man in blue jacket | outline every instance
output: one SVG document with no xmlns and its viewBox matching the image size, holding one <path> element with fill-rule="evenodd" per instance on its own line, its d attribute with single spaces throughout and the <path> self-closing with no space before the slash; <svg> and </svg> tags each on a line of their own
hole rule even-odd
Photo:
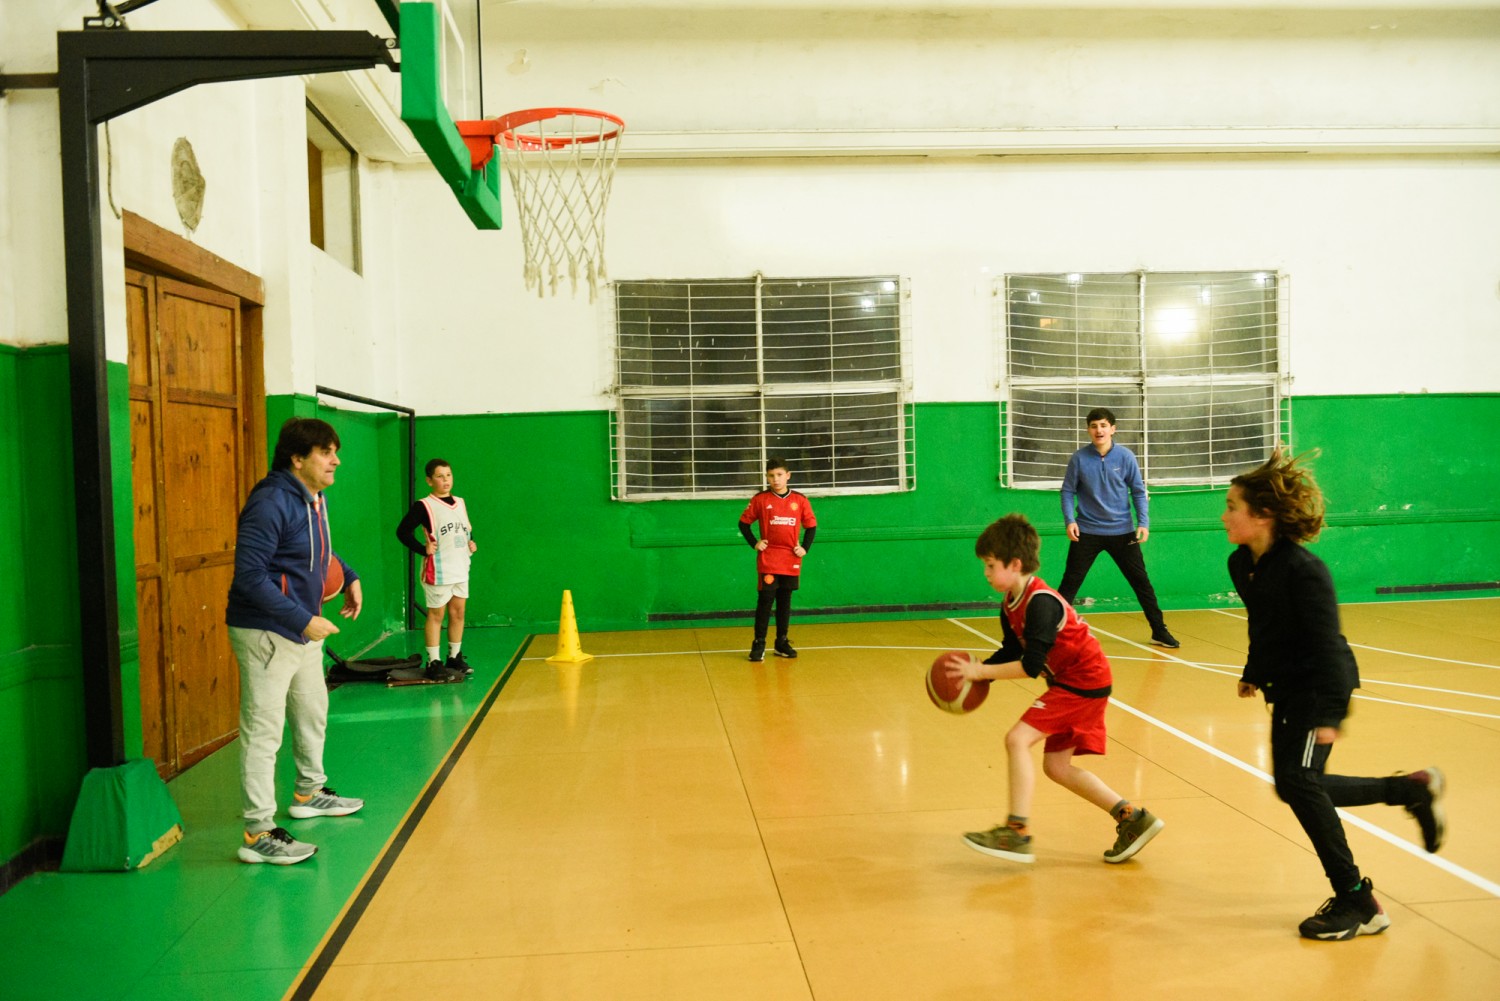
<svg viewBox="0 0 1500 1001">
<path fill-rule="evenodd" d="M 1086 417 L 1091 443 L 1078 449 L 1068 462 L 1061 493 L 1062 510 L 1070 543 L 1063 578 L 1056 591 L 1071 605 L 1100 551 L 1109 553 L 1134 592 L 1151 628 L 1151 643 L 1170 649 L 1181 646 L 1168 630 L 1146 570 L 1141 548 L 1149 536 L 1149 511 L 1147 491 L 1135 456 L 1128 448 L 1112 443 L 1117 428 L 1114 414 L 1106 408 L 1094 408 Z M 1130 510 L 1133 503 L 1135 514 L 1133 522 Z"/>
<path fill-rule="evenodd" d="M 245 833 L 237 856 L 246 863 L 294 864 L 313 856 L 317 846 L 296 840 L 275 822 L 275 764 L 286 720 L 290 719 L 297 778 L 289 814 L 295 818 L 349 815 L 363 808 L 363 800 L 339 796 L 324 784 L 323 753 L 329 702 L 323 667 L 323 639 L 340 630 L 320 614 L 324 598 L 343 591 L 342 617 L 357 618 L 363 599 L 357 574 L 333 552 L 324 490 L 334 482 L 340 440 L 333 426 L 319 419 L 291 418 L 280 429 L 270 473 L 253 488 L 239 518 L 234 572 L 226 613 L 231 645 L 239 665 L 241 770 Z"/>
</svg>

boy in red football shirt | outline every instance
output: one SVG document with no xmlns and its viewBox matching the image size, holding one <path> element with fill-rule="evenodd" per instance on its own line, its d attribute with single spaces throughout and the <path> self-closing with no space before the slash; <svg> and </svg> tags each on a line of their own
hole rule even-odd
<svg viewBox="0 0 1500 1001">
<path fill-rule="evenodd" d="M 992 830 L 965 834 L 965 843 L 981 853 L 1025 863 L 1034 862 L 1028 819 L 1035 783 L 1030 749 L 1044 738 L 1043 771 L 1048 778 L 1111 814 L 1116 821 L 1117 841 L 1103 855 L 1104 862 L 1119 863 L 1133 856 L 1164 827 L 1163 822 L 1144 808 L 1121 797 L 1095 775 L 1072 764 L 1075 754 L 1104 754 L 1106 747 L 1105 712 L 1112 686 L 1112 669 L 1097 640 L 1073 608 L 1034 574 L 1039 567 L 1040 537 L 1023 515 L 1011 514 L 990 525 L 977 540 L 975 550 L 991 588 L 1004 595 L 1001 619 L 1003 645 L 982 663 L 967 658 L 949 663 L 948 674 L 972 681 L 1045 677 L 1048 687 L 1006 735 L 1010 786 L 1010 817 Z"/>
<path fill-rule="evenodd" d="M 749 656 L 751 662 L 762 662 L 773 600 L 775 605 L 777 630 L 774 652 L 778 657 L 797 658 L 797 653 L 788 639 L 791 593 L 799 587 L 801 561 L 811 547 L 816 529 L 816 518 L 807 496 L 788 488 L 789 472 L 783 459 L 771 456 L 766 463 L 767 489 L 758 493 L 751 499 L 739 521 L 740 531 L 751 546 L 757 550 L 757 600 L 754 637 Z M 758 540 L 751 526 L 758 523 L 760 532 Z"/>
</svg>

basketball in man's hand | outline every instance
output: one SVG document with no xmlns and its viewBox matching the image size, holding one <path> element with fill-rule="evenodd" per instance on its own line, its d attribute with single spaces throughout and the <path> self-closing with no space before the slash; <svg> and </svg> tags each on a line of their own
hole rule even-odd
<svg viewBox="0 0 1500 1001">
<path fill-rule="evenodd" d="M 986 680 L 971 682 L 960 676 L 948 675 L 948 666 L 971 659 L 967 653 L 956 651 L 949 651 L 936 658 L 926 673 L 926 690 L 933 704 L 945 711 L 956 714 L 965 714 L 971 712 L 984 702 L 990 688 L 990 682 Z"/>
<path fill-rule="evenodd" d="M 341 563 L 336 559 L 330 558 L 327 568 L 324 585 L 323 602 L 328 602 L 341 593 L 344 587 L 344 576 Z"/>
</svg>

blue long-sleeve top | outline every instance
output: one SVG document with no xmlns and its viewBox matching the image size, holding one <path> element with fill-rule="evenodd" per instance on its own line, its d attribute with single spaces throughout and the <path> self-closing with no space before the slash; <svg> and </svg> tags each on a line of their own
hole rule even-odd
<svg viewBox="0 0 1500 1001">
<path fill-rule="evenodd" d="M 1069 460 L 1061 491 L 1061 506 L 1065 524 L 1077 523 L 1081 532 L 1097 535 L 1122 535 L 1132 533 L 1137 525 L 1149 528 L 1149 504 L 1147 491 L 1135 455 L 1126 447 L 1115 443 L 1103 456 L 1091 445 L 1079 448 Z M 1135 522 L 1130 514 L 1134 504 Z"/>
<path fill-rule="evenodd" d="M 231 626 L 273 631 L 295 642 L 307 642 L 302 633 L 311 619 L 320 613 L 328 562 L 338 560 L 347 586 L 359 577 L 332 549 L 326 504 L 323 494 L 312 495 L 291 471 L 273 471 L 253 488 L 238 521 L 234 575 L 228 595 L 226 623 Z"/>
</svg>

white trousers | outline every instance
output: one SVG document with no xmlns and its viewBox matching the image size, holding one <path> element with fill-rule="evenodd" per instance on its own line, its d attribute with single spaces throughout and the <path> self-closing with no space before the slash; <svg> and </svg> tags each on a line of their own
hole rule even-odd
<svg viewBox="0 0 1500 1001">
<path fill-rule="evenodd" d="M 285 727 L 289 717 L 297 775 L 296 792 L 307 795 L 323 787 L 327 779 L 322 765 L 329 703 L 322 661 L 323 642 L 296 643 L 268 630 L 229 627 L 229 639 L 240 670 L 240 735 L 243 812 L 246 833 L 254 834 L 273 829 L 276 811 L 275 766 Z"/>
</svg>

